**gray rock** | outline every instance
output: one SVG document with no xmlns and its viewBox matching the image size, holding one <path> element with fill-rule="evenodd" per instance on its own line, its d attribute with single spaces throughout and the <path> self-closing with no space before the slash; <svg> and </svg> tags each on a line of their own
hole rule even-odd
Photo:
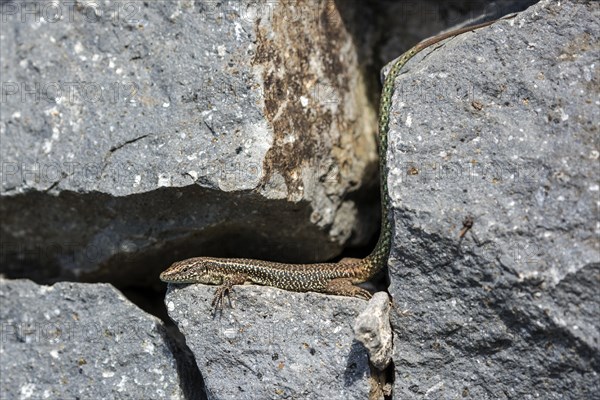
<svg viewBox="0 0 600 400">
<path fill-rule="evenodd" d="M 364 346 L 352 338 L 352 323 L 366 304 L 364 300 L 331 296 L 314 293 L 295 293 L 273 288 L 248 285 L 236 286 L 231 296 L 233 308 L 227 307 L 213 318 L 211 303 L 215 290 L 214 286 L 196 285 L 178 286 L 170 285 L 165 301 L 169 314 L 185 337 L 187 344 L 194 354 L 198 366 L 203 376 L 209 399 L 259 399 L 282 398 L 307 399 L 367 399 L 370 391 L 368 358 Z"/>
<path fill-rule="evenodd" d="M 2 170 L 0 208 L 3 237 L 3 271 L 9 275 L 48 279 L 81 278 L 130 284 L 152 279 L 172 261 L 197 255 L 226 255 L 308 262 L 326 260 L 338 255 L 345 244 L 365 244 L 377 229 L 374 206 L 358 199 L 376 180 L 375 113 L 368 105 L 351 39 L 335 9 L 304 3 L 292 8 L 278 2 L 233 1 L 213 2 L 115 2 L 106 0 L 90 3 L 6 2 L 3 6 L 0 60 L 3 81 L 0 123 Z"/>
<path fill-rule="evenodd" d="M 404 74 L 397 80 L 391 119 L 389 166 L 390 193 L 394 201 L 395 243 L 390 264 L 393 301 L 412 312 L 413 317 L 393 318 L 396 398 L 497 398 L 592 399 L 600 392 L 599 380 L 598 281 L 600 266 L 598 239 L 598 97 L 597 70 L 600 57 L 600 2 L 542 1 L 513 20 L 458 37 L 424 51 L 409 63 Z M 475 222 L 461 239 L 460 235 L 467 216 Z"/>
<path fill-rule="evenodd" d="M 0 66 L 2 74 L 0 229 L 2 233 L 0 273 L 44 279 L 81 278 L 142 285 L 156 284 L 158 272 L 172 261 L 196 255 L 236 255 L 285 261 L 322 261 L 337 255 L 345 244 L 363 245 L 376 227 L 375 208 L 361 197 L 374 179 L 374 116 L 359 69 L 380 55 L 399 54 L 396 46 L 406 46 L 403 24 L 382 24 L 393 38 L 358 59 L 352 41 L 365 35 L 367 44 L 380 43 L 370 30 L 348 25 L 348 15 L 361 19 L 362 13 L 346 4 L 341 17 L 329 0 L 320 6 L 249 1 L 111 2 L 78 3 L 54 21 L 47 2 L 27 2 L 45 15 L 21 17 L 21 2 L 3 1 L 0 41 Z M 392 292 L 398 305 L 413 315 L 395 319 L 394 398 L 593 398 L 598 391 L 598 281 L 600 260 L 597 237 L 598 100 L 597 96 L 598 2 L 544 2 L 515 20 L 445 42 L 413 60 L 398 84 L 391 124 L 390 191 L 395 200 L 396 244 L 391 260 Z M 1 283 L 2 361 L 0 398 L 71 397 L 193 398 L 201 395 L 184 387 L 204 377 L 210 398 L 368 398 L 375 393 L 364 346 L 353 339 L 352 323 L 366 304 L 360 300 L 251 287 L 235 288 L 234 307 L 213 320 L 209 304 L 215 288 L 198 285 L 170 290 L 166 303 L 198 362 L 175 366 L 178 349 L 169 344 L 162 325 L 123 300 L 109 285 L 58 284 L 50 288 L 19 281 Z M 430 24 L 430 4 L 407 17 L 407 31 L 420 36 Z M 459 239 L 463 219 L 474 216 L 474 227 Z M 458 3 L 486 3 L 457 1 L 443 6 L 452 21 Z"/>
<path fill-rule="evenodd" d="M 168 343 L 164 326 L 158 319 L 143 312 L 128 301 L 109 284 L 58 283 L 52 286 L 40 286 L 28 280 L 0 280 L 0 318 L 2 333 L 0 344 L 0 399 L 54 399 L 58 398 L 107 399 L 183 399 L 176 362 Z"/>
<path fill-rule="evenodd" d="M 382 370 L 387 368 L 392 358 L 392 350 L 393 342 L 392 331 L 390 323 L 390 302 L 387 293 L 383 292 L 377 292 L 373 296 L 368 305 L 355 320 L 354 325 L 354 332 L 358 341 L 362 342 L 369 354 L 369 359 L 375 368 Z"/>
</svg>

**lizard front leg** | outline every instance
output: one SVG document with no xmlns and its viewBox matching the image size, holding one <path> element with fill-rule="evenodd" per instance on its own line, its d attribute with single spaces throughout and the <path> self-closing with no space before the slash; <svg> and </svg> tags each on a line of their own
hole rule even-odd
<svg viewBox="0 0 600 400">
<path fill-rule="evenodd" d="M 211 305 L 213 308 L 213 314 L 215 314 L 217 310 L 222 311 L 223 305 L 223 300 L 226 295 L 229 299 L 230 306 L 231 302 L 230 293 L 233 292 L 233 286 L 243 284 L 249 280 L 247 275 L 243 274 L 233 274 L 233 275 L 224 276 L 222 285 L 217 288 L 213 299 Z"/>
</svg>

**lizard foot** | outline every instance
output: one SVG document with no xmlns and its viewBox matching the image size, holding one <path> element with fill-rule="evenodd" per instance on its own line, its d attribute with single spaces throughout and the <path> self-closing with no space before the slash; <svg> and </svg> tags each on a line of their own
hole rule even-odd
<svg viewBox="0 0 600 400">
<path fill-rule="evenodd" d="M 325 290 L 326 293 L 345 296 L 356 297 L 368 300 L 372 297 L 372 294 L 367 290 L 357 286 L 353 285 L 350 279 L 344 278 L 338 278 L 330 281 L 326 287 Z"/>
<path fill-rule="evenodd" d="M 222 312 L 224 305 L 224 298 L 227 297 L 229 306 L 233 308 L 230 295 L 233 291 L 233 286 L 243 284 L 247 279 L 246 275 L 235 275 L 229 276 L 224 278 L 222 285 L 217 288 L 213 299 L 211 303 L 213 317 L 217 311 Z"/>
</svg>

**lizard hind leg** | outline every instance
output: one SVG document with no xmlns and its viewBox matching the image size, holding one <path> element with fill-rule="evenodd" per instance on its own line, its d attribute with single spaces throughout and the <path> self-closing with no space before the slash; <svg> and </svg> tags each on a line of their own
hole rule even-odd
<svg viewBox="0 0 600 400">
<path fill-rule="evenodd" d="M 372 297 L 371 293 L 365 289 L 354 285 L 350 279 L 346 278 L 337 278 L 330 281 L 325 288 L 325 293 L 337 295 L 356 297 L 368 300 Z"/>
</svg>

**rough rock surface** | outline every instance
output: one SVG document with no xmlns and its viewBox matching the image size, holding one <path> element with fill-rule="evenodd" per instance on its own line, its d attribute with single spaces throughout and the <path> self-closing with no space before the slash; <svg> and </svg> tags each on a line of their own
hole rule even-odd
<svg viewBox="0 0 600 400">
<path fill-rule="evenodd" d="M 166 299 L 168 312 L 186 338 L 187 344 L 195 355 L 197 364 L 204 377 L 208 397 L 218 399 L 262 399 L 283 398 L 306 399 L 367 399 L 371 388 L 367 354 L 363 345 L 353 339 L 352 322 L 367 304 L 364 300 L 331 296 L 314 293 L 295 293 L 269 287 L 245 286 L 236 287 L 231 297 L 233 308 L 227 308 L 211 317 L 211 302 L 216 288 L 204 285 L 170 286 Z"/>
<path fill-rule="evenodd" d="M 359 199 L 376 181 L 375 114 L 367 101 L 350 38 L 332 2 L 300 3 L 294 8 L 278 2 L 232 1 L 198 1 L 134 2 L 105 0 L 93 2 L 2 2 L 2 32 L 0 36 L 0 68 L 2 72 L 2 109 L 0 125 L 2 169 L 0 211 L 3 237 L 3 271 L 12 277 L 25 276 L 46 279 L 82 278 L 127 283 L 153 278 L 173 260 L 200 255 L 229 255 L 305 262 L 326 260 L 339 254 L 345 243 L 365 244 L 377 229 L 376 207 Z"/>
<path fill-rule="evenodd" d="M 412 312 L 412 316 L 393 319 L 395 354 L 395 397 L 400 398 L 455 398 L 502 399 L 506 398 L 591 399 L 600 393 L 598 374 L 600 362 L 598 321 L 600 264 L 598 221 L 599 112 L 600 2 L 542 1 L 512 20 L 461 36 L 427 50 L 411 61 L 397 82 L 391 119 L 389 163 L 390 193 L 394 201 L 395 243 L 391 261 L 391 289 L 396 303 Z M 461 237 L 463 225 L 471 217 L 473 226 Z"/>
<path fill-rule="evenodd" d="M 369 25 L 346 26 L 364 15 L 349 6 L 337 13 L 338 1 L 297 2 L 298 7 L 275 1 L 75 2 L 58 2 L 64 18 L 52 21 L 57 2 L 25 2 L 42 14 L 22 13 L 21 1 L 2 1 L 0 42 L 1 102 L 0 274 L 46 279 L 80 278 L 144 285 L 157 284 L 158 271 L 174 260 L 197 255 L 238 255 L 287 261 L 322 261 L 336 254 L 349 239 L 361 244 L 377 224 L 374 208 L 359 194 L 374 180 L 374 122 L 358 68 L 415 40 L 397 31 L 436 30 L 477 1 L 421 2 L 386 2 L 389 18 L 403 18 L 410 24 L 382 24 L 393 39 L 373 40 Z M 395 203 L 396 242 L 391 261 L 391 288 L 397 307 L 411 312 L 394 320 L 394 398 L 593 398 L 598 391 L 598 334 L 600 256 L 598 246 L 598 58 L 598 2 L 544 1 L 516 19 L 447 41 L 415 57 L 398 83 L 391 124 L 389 188 Z M 374 393 L 373 370 L 369 371 L 365 347 L 353 339 L 352 325 L 366 304 L 359 300 L 251 286 L 235 288 L 234 307 L 212 319 L 209 308 L 215 287 L 177 285 L 170 290 L 165 304 L 197 359 L 192 366 L 171 347 L 161 324 L 127 302 L 110 286 L 63 283 L 48 287 L 25 281 L 0 281 L 1 362 L 1 398 L 166 398 L 203 398 L 195 388 L 203 383 L 210 398 L 366 398 Z M 381 47 L 356 57 L 353 41 L 364 35 Z M 495 14 L 497 5 L 526 4 L 527 0 L 488 2 Z M 459 237 L 467 216 L 474 218 L 472 229 Z"/>
<path fill-rule="evenodd" d="M 0 319 L 1 329 L 0 352 L 0 399 L 98 399 L 102 398 L 111 399 L 180 399 L 184 398 L 172 348 L 167 343 L 164 325 L 158 319 L 145 313 L 132 304 L 109 284 L 58 283 L 52 286 L 40 286 L 28 280 L 0 280 Z"/>
</svg>

